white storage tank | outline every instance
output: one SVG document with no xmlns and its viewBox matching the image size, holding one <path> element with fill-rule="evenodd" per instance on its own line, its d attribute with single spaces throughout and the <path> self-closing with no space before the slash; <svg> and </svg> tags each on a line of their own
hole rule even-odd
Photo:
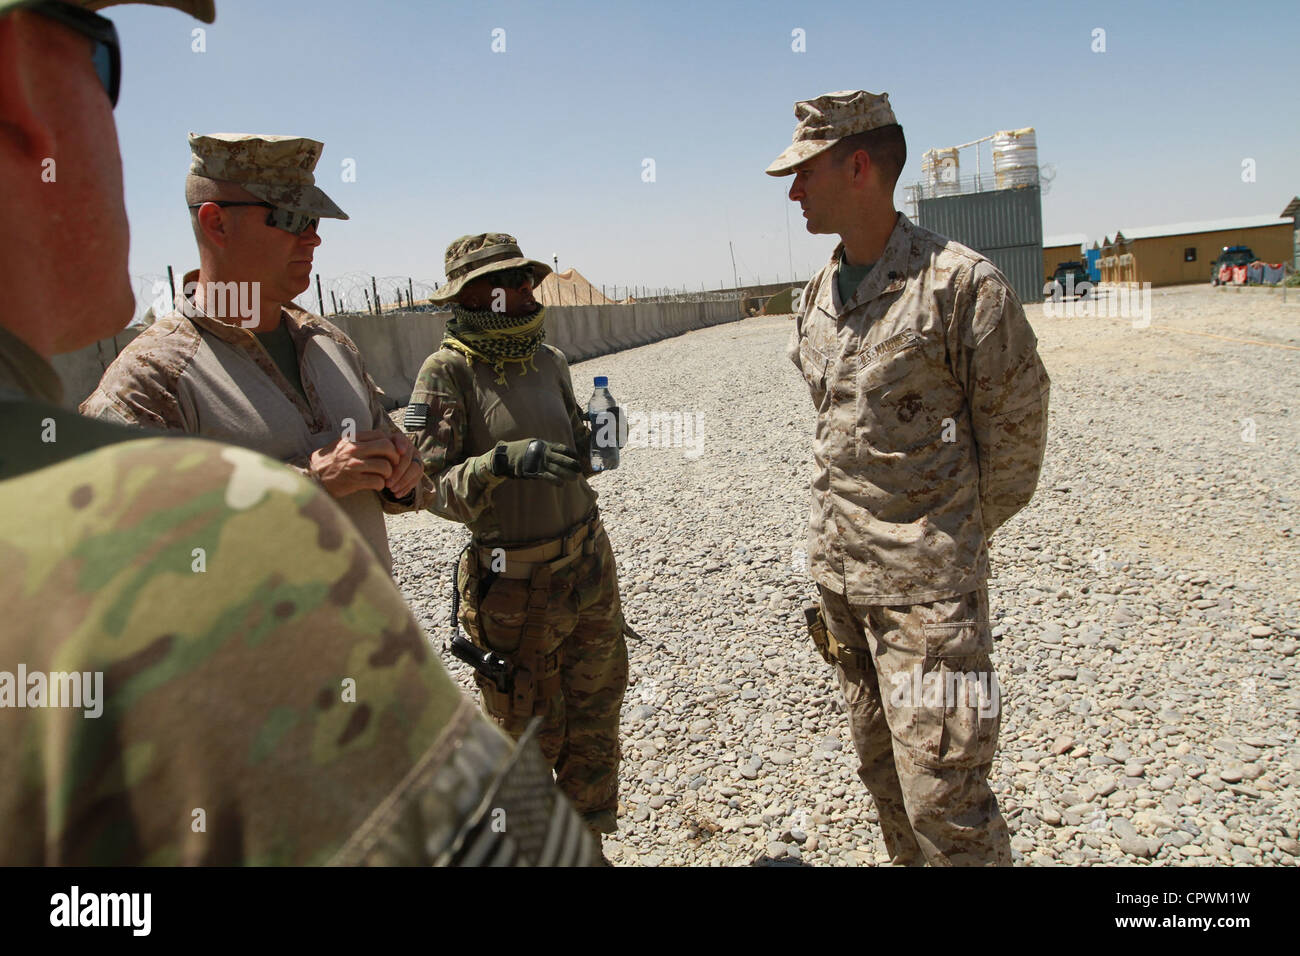
<svg viewBox="0 0 1300 956">
<path fill-rule="evenodd" d="M 958 195 L 960 190 L 959 152 L 957 148 L 927 150 L 922 156 L 922 173 L 928 197 Z"/>
<path fill-rule="evenodd" d="M 995 189 L 1002 189 L 1036 185 L 1039 178 L 1035 131 L 1033 126 L 1021 129 L 1008 131 L 999 131 L 993 136 L 992 146 L 995 182 Z"/>
</svg>

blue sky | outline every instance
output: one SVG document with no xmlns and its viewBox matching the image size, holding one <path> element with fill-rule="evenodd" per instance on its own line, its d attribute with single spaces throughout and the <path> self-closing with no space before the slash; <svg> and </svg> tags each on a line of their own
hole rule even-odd
<svg viewBox="0 0 1300 956">
<path fill-rule="evenodd" d="M 206 53 L 192 52 L 194 21 L 174 11 L 143 7 L 110 8 L 124 43 L 124 82 L 117 114 L 132 231 L 131 272 L 151 275 L 198 264 L 183 200 L 188 132 L 240 131 L 311 136 L 326 143 L 316 179 L 352 218 L 324 223 L 315 266 L 325 278 L 358 273 L 441 281 L 444 248 L 457 235 L 492 230 L 514 232 L 529 256 L 577 268 L 596 284 L 731 286 L 730 241 L 743 282 L 804 278 L 825 261 L 836 239 L 806 234 L 787 179 L 767 178 L 762 170 L 791 140 L 794 101 L 841 88 L 886 91 L 907 134 L 910 155 L 895 201 L 904 209 L 903 185 L 920 179 L 921 152 L 1024 126 L 1036 127 L 1040 162 L 1057 170 L 1043 203 L 1045 234 L 1080 232 L 1096 237 L 1115 228 L 1278 212 L 1300 189 L 1300 131 L 1293 121 L 1296 60 L 1294 3 L 819 3 L 809 9 L 785 3 L 399 2 L 395 0 L 217 0 L 218 21 L 206 29 Z M 796 27 L 806 32 L 806 53 L 791 50 Z M 1255 160 L 1255 182 L 1241 181 L 1245 158 Z M 346 159 L 355 160 L 356 182 L 341 182 Z M 1093 52 L 1095 28 L 1105 29 L 1106 52 Z M 496 28 L 505 30 L 505 53 L 491 51 Z M 655 182 L 641 180 L 645 158 L 655 162 Z"/>
</svg>

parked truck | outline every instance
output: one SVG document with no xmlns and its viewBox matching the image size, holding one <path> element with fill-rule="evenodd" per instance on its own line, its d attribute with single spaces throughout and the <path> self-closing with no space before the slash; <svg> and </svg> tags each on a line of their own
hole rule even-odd
<svg viewBox="0 0 1300 956">
<path fill-rule="evenodd" d="M 1246 266 L 1255 261 L 1255 255 L 1248 246 L 1238 245 L 1234 246 L 1224 247 L 1221 253 L 1214 262 L 1212 268 L 1211 281 L 1212 287 L 1221 284 L 1220 273 L 1223 266 L 1233 267 L 1240 266 Z"/>
</svg>

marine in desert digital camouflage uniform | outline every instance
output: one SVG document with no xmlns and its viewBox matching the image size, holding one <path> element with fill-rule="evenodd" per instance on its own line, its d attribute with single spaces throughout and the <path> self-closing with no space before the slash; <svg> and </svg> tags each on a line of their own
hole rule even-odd
<svg viewBox="0 0 1300 956">
<path fill-rule="evenodd" d="M 532 288 L 552 270 L 524 257 L 511 235 L 488 233 L 456 239 L 446 250 L 446 283 L 433 300 L 455 303 L 442 348 L 426 359 L 415 383 L 404 424 L 433 480 L 431 511 L 468 526 L 473 538 L 458 567 L 462 622 L 476 645 L 507 657 L 515 669 L 509 693 L 477 675 L 486 709 L 512 737 L 521 734 L 535 716 L 543 717 L 538 739 L 562 789 L 597 834 L 616 828 L 619 713 L 627 682 L 627 655 L 615 560 L 590 487 L 589 427 L 575 399 L 567 363 L 561 351 L 543 343 L 544 309 L 533 299 Z"/>
<path fill-rule="evenodd" d="M 244 449 L 187 438 L 156 437 L 77 416 L 60 405 L 62 387 L 48 359 L 122 330 L 134 307 L 127 269 L 127 230 L 112 104 L 118 79 L 112 23 L 77 4 L 0 1 L 0 122 L 12 135 L 0 158 L 0 282 L 7 291 L 0 322 L 0 767 L 0 865 L 594 862 L 594 841 L 552 782 L 536 746 L 514 748 L 458 691 L 431 651 L 388 575 L 349 520 L 318 487 L 276 462 Z M 34 680 L 72 673 L 102 674 L 102 695 L 53 707 L 54 684 Z M 211 23 L 211 0 L 159 0 Z M 58 177 L 41 179 L 50 158 Z"/>
<path fill-rule="evenodd" d="M 425 485 L 413 446 L 390 420 L 358 349 L 340 328 L 296 306 L 291 300 L 308 288 L 320 219 L 348 217 L 313 180 L 323 144 L 307 138 L 250 134 L 189 135 L 192 160 L 184 189 L 201 260 L 197 281 L 178 298 L 180 308 L 156 320 L 123 349 L 104 374 L 98 388 L 80 405 L 83 414 L 110 422 L 178 432 L 238 444 L 287 463 L 330 493 L 390 571 L 392 566 L 384 514 L 423 509 Z"/>
<path fill-rule="evenodd" d="M 820 619 L 809 620 L 814 639 L 836 671 L 846 701 L 862 779 L 875 800 L 887 850 L 895 864 L 1011 864 L 1008 831 L 987 781 L 996 749 L 1001 702 L 993 669 L 987 593 L 989 537 L 1030 500 L 1037 482 L 1045 446 L 1049 380 L 1037 354 L 1035 336 L 1007 279 L 983 255 L 917 226 L 893 208 L 893 190 L 906 157 L 905 139 L 885 95 L 851 90 L 797 103 L 794 142 L 766 171 L 772 175 L 796 175 L 789 197 L 803 206 L 809 232 L 840 234 L 842 242 L 803 293 L 789 350 L 818 408 L 809 541 L 810 571 L 821 592 Z"/>
</svg>

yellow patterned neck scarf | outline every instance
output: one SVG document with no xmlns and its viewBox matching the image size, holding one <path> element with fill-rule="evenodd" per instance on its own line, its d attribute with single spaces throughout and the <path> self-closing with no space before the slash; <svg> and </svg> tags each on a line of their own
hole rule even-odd
<svg viewBox="0 0 1300 956">
<path fill-rule="evenodd" d="M 447 323 L 441 345 L 464 354 L 472 362 L 476 359 L 490 365 L 497 374 L 496 384 L 507 385 L 506 365 L 513 362 L 520 364 L 521 374 L 525 374 L 530 366 L 536 371 L 533 356 L 544 340 L 544 307 L 529 316 L 510 316 L 490 311 L 471 311 L 453 303 L 452 317 Z"/>
</svg>

